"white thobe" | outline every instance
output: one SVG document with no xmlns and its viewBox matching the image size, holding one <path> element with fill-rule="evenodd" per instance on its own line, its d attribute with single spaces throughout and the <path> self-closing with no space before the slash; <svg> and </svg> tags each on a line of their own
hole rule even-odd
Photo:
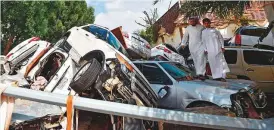
<svg viewBox="0 0 274 130">
<path fill-rule="evenodd" d="M 197 75 L 205 75 L 206 69 L 205 70 L 206 62 L 206 58 L 204 54 L 204 47 L 202 43 L 202 37 L 201 39 L 202 30 L 205 28 L 201 25 L 199 24 L 195 26 L 190 25 L 186 28 L 184 36 L 183 35 L 182 45 L 187 46 L 185 45 L 189 44 L 189 48 L 191 55 L 192 59 L 193 59 L 196 72 Z"/>
<path fill-rule="evenodd" d="M 207 57 L 208 55 L 208 60 L 211 70 L 212 76 L 214 79 L 219 78 L 225 78 L 226 73 L 230 71 L 228 67 L 225 59 L 221 48 L 224 48 L 224 41 L 222 36 L 220 32 L 214 28 L 207 28 L 202 31 L 202 40 L 205 50 L 206 51 L 208 52 Z"/>
</svg>

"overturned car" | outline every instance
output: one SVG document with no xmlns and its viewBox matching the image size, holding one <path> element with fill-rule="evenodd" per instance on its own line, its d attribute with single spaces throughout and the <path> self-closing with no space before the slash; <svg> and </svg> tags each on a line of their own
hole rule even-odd
<svg viewBox="0 0 274 130">
<path fill-rule="evenodd" d="M 151 88 L 148 82 L 137 68 L 127 57 L 127 53 L 121 44 L 113 34 L 107 28 L 92 24 L 80 27 L 75 27 L 71 29 L 49 50 L 43 55 L 39 55 L 34 58 L 32 56 L 32 61 L 39 61 L 35 64 L 26 64 L 27 68 L 33 68 L 27 71 L 22 71 L 30 83 L 30 85 L 20 86 L 54 93 L 65 94 L 72 94 L 70 95 L 78 94 L 85 97 L 103 100 L 137 105 L 151 107 L 157 107 L 157 96 Z M 131 123 L 126 123 L 133 121 L 125 119 L 123 124 L 117 124 L 116 120 L 120 119 L 119 117 L 111 116 L 112 125 L 111 127 L 116 129 L 120 128 L 133 127 Z M 157 126 L 154 122 L 135 120 L 141 125 L 135 125 L 135 129 L 153 128 Z"/>
</svg>

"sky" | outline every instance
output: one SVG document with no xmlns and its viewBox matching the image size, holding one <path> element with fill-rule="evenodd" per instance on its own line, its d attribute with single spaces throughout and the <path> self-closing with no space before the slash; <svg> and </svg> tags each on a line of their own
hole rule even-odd
<svg viewBox="0 0 274 130">
<path fill-rule="evenodd" d="M 145 11 L 149 12 L 155 8 L 157 8 L 159 17 L 161 17 L 168 9 L 170 1 L 171 1 L 171 6 L 175 4 L 178 0 L 163 0 L 156 5 L 155 6 L 152 4 L 154 0 L 86 0 L 88 6 L 92 6 L 95 10 L 95 24 L 98 24 L 110 28 L 108 29 L 113 29 L 117 27 L 122 26 L 123 27 L 123 31 L 132 32 L 138 30 L 143 29 L 143 27 L 135 23 L 135 21 L 142 23 L 143 23 L 142 19 L 139 17 L 144 17 L 143 11 Z"/>
</svg>

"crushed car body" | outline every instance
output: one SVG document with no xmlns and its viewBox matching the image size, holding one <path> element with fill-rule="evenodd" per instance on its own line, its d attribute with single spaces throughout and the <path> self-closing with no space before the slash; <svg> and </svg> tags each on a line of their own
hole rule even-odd
<svg viewBox="0 0 274 130">
<path fill-rule="evenodd" d="M 109 30 L 103 27 L 95 25 L 89 25 L 81 27 L 74 27 L 49 50 L 39 58 L 38 63 L 34 65 L 28 73 L 24 75 L 28 81 L 30 85 L 18 86 L 21 87 L 30 88 L 49 92 L 68 95 L 68 94 L 73 95 L 77 94 L 85 97 L 109 101 L 145 106 L 152 107 L 157 107 L 157 97 L 153 90 L 150 87 L 148 82 L 137 68 L 127 57 L 127 53 L 121 44 Z M 134 119 L 125 119 L 125 125 L 119 125 L 114 122 L 112 122 L 113 127 L 132 127 L 129 120 L 134 120 L 139 123 L 138 127 L 142 126 L 142 128 L 148 127 L 149 128 L 156 126 L 154 122 L 148 121 L 142 121 Z M 120 117 L 110 115 L 112 121 L 116 120 L 120 119 Z M 35 60 L 35 57 L 30 57 L 34 60 Z M 99 36 L 98 33 L 102 33 Z"/>
<path fill-rule="evenodd" d="M 267 106 L 266 97 L 264 93 L 258 89 L 256 84 L 252 81 L 227 79 L 226 82 L 217 81 L 208 79 L 204 81 L 199 80 L 195 79 L 190 75 L 189 70 L 182 69 L 183 66 L 175 62 L 159 61 L 134 61 L 134 63 L 143 73 L 150 83 L 154 91 L 158 94 L 159 98 L 159 107 L 163 108 L 172 109 L 182 109 L 194 107 L 209 106 L 215 105 L 223 108 L 227 108 L 234 112 L 235 112 L 236 116 L 242 117 L 259 118 L 250 114 L 252 112 L 256 112 L 257 114 L 268 113 Z M 252 101 L 249 106 L 254 105 L 256 106 L 250 110 L 246 108 L 250 107 L 242 107 L 243 103 L 250 100 Z M 247 99 L 242 100 L 241 95 L 248 95 Z"/>
</svg>

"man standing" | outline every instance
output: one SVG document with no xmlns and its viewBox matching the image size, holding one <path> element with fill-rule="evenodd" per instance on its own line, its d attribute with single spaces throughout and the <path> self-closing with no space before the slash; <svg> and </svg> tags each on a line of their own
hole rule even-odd
<svg viewBox="0 0 274 130">
<path fill-rule="evenodd" d="M 207 28 L 202 31 L 202 40 L 205 50 L 206 55 L 207 53 L 209 64 L 210 66 L 213 79 L 221 81 L 225 81 L 225 77 L 226 73 L 230 71 L 225 60 L 223 53 L 225 51 L 224 48 L 224 41 L 222 36 L 220 32 L 214 28 L 211 28 L 211 21 L 207 18 L 206 18 L 202 20 L 203 24 L 203 25 Z"/>
<path fill-rule="evenodd" d="M 206 62 L 206 58 L 204 54 L 204 47 L 202 43 L 201 33 L 204 28 L 202 25 L 198 24 L 198 19 L 196 18 L 191 17 L 188 22 L 189 22 L 190 25 L 186 27 L 185 33 L 183 37 L 182 44 L 182 48 L 184 48 L 188 43 L 190 52 L 192 59 L 193 59 L 196 72 L 200 79 L 204 80 L 205 79 L 205 75 L 206 69 L 205 71 Z"/>
</svg>

